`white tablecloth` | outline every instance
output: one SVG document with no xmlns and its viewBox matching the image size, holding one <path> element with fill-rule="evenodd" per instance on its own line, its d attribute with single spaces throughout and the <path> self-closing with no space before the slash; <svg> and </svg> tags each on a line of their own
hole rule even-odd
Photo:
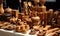
<svg viewBox="0 0 60 36">
<path fill-rule="evenodd" d="M 26 34 L 18 33 L 13 31 L 3 30 L 5 29 L 0 29 L 0 36 L 38 36 L 36 34 L 34 35 L 29 35 L 30 29 Z"/>
</svg>

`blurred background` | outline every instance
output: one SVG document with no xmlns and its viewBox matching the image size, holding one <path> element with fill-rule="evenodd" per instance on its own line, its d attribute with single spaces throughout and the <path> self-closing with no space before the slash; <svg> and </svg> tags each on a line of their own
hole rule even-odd
<svg viewBox="0 0 60 36">
<path fill-rule="evenodd" d="M 23 6 L 23 2 L 26 1 L 28 2 L 28 0 L 22 0 L 21 4 L 20 2 L 19 4 L 19 0 L 5 0 L 4 3 L 4 8 L 7 8 L 8 6 L 13 9 L 17 9 L 22 10 Z M 56 10 L 60 10 L 60 0 L 47 0 L 47 3 L 46 1 L 45 5 L 47 8 L 47 10 L 52 9 Z M 29 0 L 33 3 L 35 1 L 33 0 Z M 21 6 L 20 7 L 20 5 L 21 5 Z"/>
</svg>

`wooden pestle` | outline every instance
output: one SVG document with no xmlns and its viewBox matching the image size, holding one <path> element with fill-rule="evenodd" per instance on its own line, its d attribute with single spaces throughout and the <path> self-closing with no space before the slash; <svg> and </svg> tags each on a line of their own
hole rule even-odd
<svg viewBox="0 0 60 36">
<path fill-rule="evenodd" d="M 43 29 L 45 30 L 46 30 L 46 31 L 51 29 L 51 26 L 49 25 L 45 25 L 47 26 Z"/>
<path fill-rule="evenodd" d="M 45 36 L 58 36 L 58 34 L 54 32 L 53 33 L 45 34 Z"/>
<path fill-rule="evenodd" d="M 51 33 L 59 30 L 59 28 L 55 28 L 50 30 L 47 30 L 46 34 L 47 33 Z"/>
</svg>

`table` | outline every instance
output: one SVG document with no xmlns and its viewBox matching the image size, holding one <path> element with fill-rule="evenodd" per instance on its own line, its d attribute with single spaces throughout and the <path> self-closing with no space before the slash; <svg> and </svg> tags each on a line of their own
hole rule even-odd
<svg viewBox="0 0 60 36">
<path fill-rule="evenodd" d="M 31 35 L 27 34 L 31 31 L 30 30 L 25 34 L 20 33 L 16 32 L 13 31 L 15 30 L 10 31 L 2 29 L 0 29 L 0 36 L 38 36 L 35 34 L 36 35 Z"/>
</svg>

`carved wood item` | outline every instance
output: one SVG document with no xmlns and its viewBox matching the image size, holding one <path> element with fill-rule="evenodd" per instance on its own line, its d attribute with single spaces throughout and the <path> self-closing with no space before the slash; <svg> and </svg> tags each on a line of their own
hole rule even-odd
<svg viewBox="0 0 60 36">
<path fill-rule="evenodd" d="M 4 13 L 3 4 L 3 0 L 0 0 L 0 14 L 3 14 Z"/>
</svg>

